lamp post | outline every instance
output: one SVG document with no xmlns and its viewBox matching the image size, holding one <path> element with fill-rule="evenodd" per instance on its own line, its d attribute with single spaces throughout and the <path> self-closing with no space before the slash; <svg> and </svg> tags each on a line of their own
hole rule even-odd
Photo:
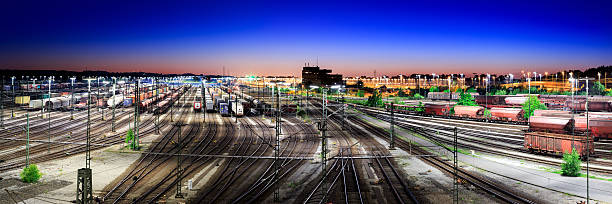
<svg viewBox="0 0 612 204">
<path fill-rule="evenodd" d="M 71 80 L 71 97 L 70 104 L 71 120 L 75 119 L 74 118 L 73 112 L 74 106 L 73 106 L 74 104 L 74 82 L 76 78 L 74 77 L 70 78 Z"/>
<path fill-rule="evenodd" d="M 48 81 L 49 83 L 48 93 L 49 99 L 48 97 L 49 107 L 47 108 L 48 118 L 48 153 L 50 153 L 50 139 L 51 135 L 50 131 L 51 123 L 51 106 L 53 105 L 50 99 L 51 99 L 51 87 L 52 77 L 50 76 Z"/>
<path fill-rule="evenodd" d="M 12 76 L 11 79 L 11 86 L 13 94 L 14 100 L 16 99 L 15 95 L 14 82 L 15 76 Z M 14 116 L 14 111 L 15 105 L 14 105 L 11 110 L 11 118 L 15 117 Z"/>
<path fill-rule="evenodd" d="M 119 103 L 115 102 L 117 101 L 116 92 L 116 77 L 112 77 L 113 83 L 112 87 L 113 93 L 112 116 L 112 122 L 111 131 L 114 132 L 115 132 L 115 106 Z"/>
</svg>

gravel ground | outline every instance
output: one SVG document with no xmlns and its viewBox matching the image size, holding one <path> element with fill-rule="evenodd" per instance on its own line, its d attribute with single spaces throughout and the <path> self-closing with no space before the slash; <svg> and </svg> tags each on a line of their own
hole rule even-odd
<svg viewBox="0 0 612 204">
<path fill-rule="evenodd" d="M 21 197 L 15 199 L 18 201 L 25 200 L 25 203 L 67 203 L 76 199 L 76 182 L 77 170 L 84 167 L 85 163 L 85 154 L 77 155 L 57 160 L 50 161 L 37 164 L 43 175 L 39 182 L 32 184 L 27 184 L 20 181 L 19 176 L 21 169 L 4 172 L 0 175 L 4 180 L 0 181 L 0 188 L 15 191 L 17 195 L 21 195 Z M 91 152 L 91 167 L 93 171 L 93 191 L 95 196 L 114 178 L 119 175 L 133 162 L 141 156 L 137 153 L 131 153 L 119 150 L 121 145 L 117 145 Z M 0 204 L 12 200 L 8 197 L 5 190 L 0 193 Z"/>
</svg>

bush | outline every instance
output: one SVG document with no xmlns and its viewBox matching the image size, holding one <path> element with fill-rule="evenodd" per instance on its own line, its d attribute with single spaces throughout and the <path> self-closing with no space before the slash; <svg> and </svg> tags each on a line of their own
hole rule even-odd
<svg viewBox="0 0 612 204">
<path fill-rule="evenodd" d="M 431 88 L 430 86 L 429 92 L 439 92 L 439 88 L 436 86 L 432 86 Z"/>
<path fill-rule="evenodd" d="M 418 93 L 415 93 L 413 97 L 415 99 L 424 99 L 424 97 Z"/>
<path fill-rule="evenodd" d="M 30 164 L 30 165 L 24 168 L 20 175 L 22 181 L 28 183 L 32 183 L 36 182 L 41 178 L 42 174 L 39 170 L 35 164 Z"/>
<path fill-rule="evenodd" d="M 581 162 L 580 157 L 576 151 L 574 147 L 571 153 L 565 153 L 563 156 L 564 163 L 561 164 L 562 175 L 575 177 L 580 176 Z"/>
<path fill-rule="evenodd" d="M 125 143 L 127 144 L 129 148 L 133 150 L 137 149 L 136 145 L 133 140 L 134 140 L 134 133 L 132 129 L 130 129 L 132 128 L 128 129 L 125 139 Z"/>
<path fill-rule="evenodd" d="M 532 116 L 535 110 L 545 110 L 547 109 L 546 105 L 541 103 L 539 99 L 535 96 L 530 96 L 527 101 L 523 104 L 524 116 L 525 119 L 529 119 L 530 116 Z"/>
<path fill-rule="evenodd" d="M 496 90 L 494 94 L 495 95 L 507 95 L 507 91 L 502 89 L 498 90 Z"/>
</svg>

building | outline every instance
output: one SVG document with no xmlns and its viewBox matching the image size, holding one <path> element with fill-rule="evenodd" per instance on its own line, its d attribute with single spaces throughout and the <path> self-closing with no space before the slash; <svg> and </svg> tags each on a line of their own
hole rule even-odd
<svg viewBox="0 0 612 204">
<path fill-rule="evenodd" d="M 316 86 L 320 86 L 343 85 L 343 79 L 341 74 L 331 74 L 332 70 L 328 69 L 321 69 L 317 66 L 312 67 L 306 66 L 308 67 L 303 67 L 302 74 L 302 83 L 305 87 Z"/>
</svg>

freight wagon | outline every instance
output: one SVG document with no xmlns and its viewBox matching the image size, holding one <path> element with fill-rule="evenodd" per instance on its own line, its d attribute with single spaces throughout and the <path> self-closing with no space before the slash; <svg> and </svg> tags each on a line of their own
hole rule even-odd
<svg viewBox="0 0 612 204">
<path fill-rule="evenodd" d="M 513 122 L 517 123 L 525 121 L 524 117 L 524 113 L 523 109 L 519 108 L 500 108 L 494 107 L 490 109 L 491 115 L 491 119 L 493 120 L 509 122 Z"/>
<path fill-rule="evenodd" d="M 15 103 L 18 105 L 28 105 L 30 102 L 30 96 L 18 96 L 16 97 L 15 98 Z"/>
<path fill-rule="evenodd" d="M 205 107 L 207 112 L 214 112 L 215 110 L 213 101 L 209 99 L 207 99 L 205 103 L 206 103 L 206 106 Z"/>
<path fill-rule="evenodd" d="M 524 148 L 532 152 L 538 152 L 547 154 L 560 155 L 564 153 L 569 153 L 572 151 L 573 147 L 581 157 L 585 158 L 588 152 L 593 155 L 594 151 L 594 147 L 593 138 L 589 138 L 587 141 L 587 137 L 583 135 L 574 136 L 570 135 L 542 132 L 527 132 L 524 136 Z M 586 147 L 588 142 L 588 148 Z"/>
<path fill-rule="evenodd" d="M 231 106 L 232 112 L 236 115 L 234 116 L 240 117 L 244 115 L 244 113 L 242 103 L 238 102 L 239 103 L 233 102 L 232 102 L 230 106 Z"/>
<path fill-rule="evenodd" d="M 220 103 L 219 106 L 219 113 L 223 116 L 229 116 L 229 112 L 228 105 L 227 103 Z"/>
<path fill-rule="evenodd" d="M 193 103 L 193 107 L 194 111 L 199 112 L 202 110 L 202 101 L 201 103 L 202 98 L 198 96 L 199 97 L 196 97 Z"/>
</svg>

